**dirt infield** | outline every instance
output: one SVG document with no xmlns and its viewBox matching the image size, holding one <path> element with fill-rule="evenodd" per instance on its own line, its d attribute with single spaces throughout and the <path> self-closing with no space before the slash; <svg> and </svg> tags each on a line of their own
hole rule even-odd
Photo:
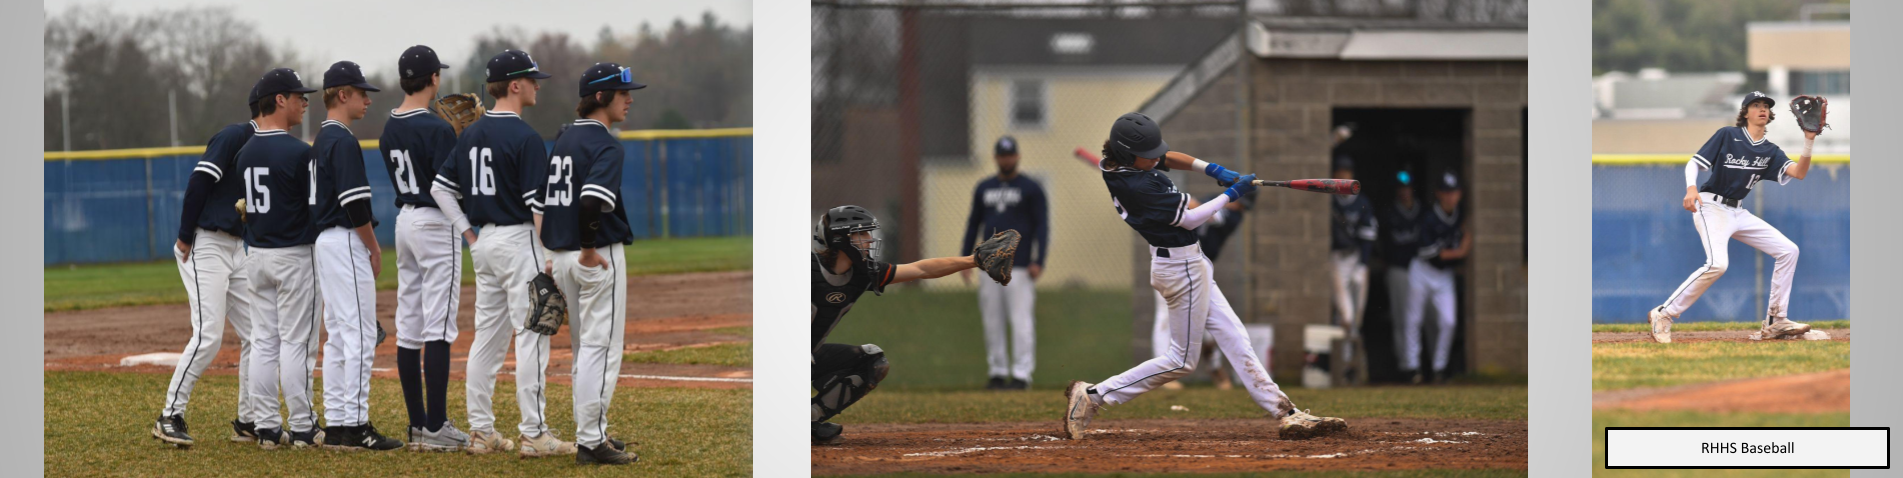
<svg viewBox="0 0 1903 478">
<path fill-rule="evenodd" d="M 1303 441 L 1278 441 L 1272 421 L 1260 419 L 1234 420 L 1104 420 L 1092 424 L 1096 430 L 1084 441 L 1071 441 L 1057 438 L 1058 422 L 966 424 L 847 424 L 842 444 L 812 447 L 813 475 L 907 472 L 944 473 L 1036 472 L 1129 473 L 1178 472 L 1238 472 L 1272 470 L 1378 470 L 1502 468 L 1524 470 L 1527 466 L 1527 429 L 1524 420 L 1492 420 L 1351 419 L 1348 434 Z"/>
<path fill-rule="evenodd" d="M 1850 371 L 1846 369 L 1817 373 L 1660 388 L 1646 388 L 1600 392 L 1593 394 L 1594 409 L 1623 409 L 1640 411 L 1681 410 L 1712 412 L 1809 413 L 1848 412 L 1850 407 Z"/>
<path fill-rule="evenodd" d="M 1722 341 L 1727 342 L 1753 342 L 1748 337 L 1756 330 L 1735 330 L 1731 331 L 1672 331 L 1671 338 L 1673 343 L 1688 343 Z M 1648 332 L 1596 332 L 1591 334 L 1593 343 L 1648 342 L 1653 342 Z M 1832 341 L 1850 341 L 1851 328 L 1841 329 L 1818 329 L 1829 334 Z"/>
<path fill-rule="evenodd" d="M 750 341 L 748 336 L 717 333 L 709 329 L 752 326 L 752 272 L 738 271 L 630 277 L 626 347 L 628 352 Z M 125 356 L 157 352 L 179 352 L 191 334 L 189 308 L 184 304 L 114 308 L 44 314 L 44 365 L 46 370 L 102 370 L 159 373 L 172 373 L 172 367 L 148 366 L 121 367 L 118 362 Z M 624 364 L 622 386 L 749 388 L 751 382 L 690 380 L 694 378 L 751 379 L 750 368 L 694 365 Z M 459 337 L 452 345 L 452 379 L 462 379 L 466 355 L 474 336 L 474 286 L 463 286 L 458 319 Z M 568 326 L 550 340 L 549 378 L 565 384 L 573 358 Z M 235 374 L 240 341 L 228 326 L 221 349 L 207 373 Z M 379 345 L 372 375 L 395 378 L 395 337 Z M 394 334 L 395 291 L 380 291 L 377 300 L 378 317 L 386 329 Z M 500 379 L 509 381 L 511 366 L 505 366 Z"/>
</svg>

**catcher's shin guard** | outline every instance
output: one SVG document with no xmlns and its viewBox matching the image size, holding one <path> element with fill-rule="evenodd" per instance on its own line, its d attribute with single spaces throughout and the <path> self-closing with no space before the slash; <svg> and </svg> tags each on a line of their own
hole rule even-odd
<svg viewBox="0 0 1903 478">
<path fill-rule="evenodd" d="M 844 367 L 827 372 L 815 371 L 813 387 L 819 392 L 812 398 L 812 422 L 821 422 L 831 419 L 875 389 L 890 370 L 882 349 L 875 345 L 867 344 L 860 346 L 848 346 L 856 355 Z"/>
</svg>

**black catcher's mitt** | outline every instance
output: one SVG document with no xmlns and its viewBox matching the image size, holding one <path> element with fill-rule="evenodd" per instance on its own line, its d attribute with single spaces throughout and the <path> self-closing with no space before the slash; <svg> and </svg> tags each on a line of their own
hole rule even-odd
<svg viewBox="0 0 1903 478">
<path fill-rule="evenodd" d="M 978 268 L 985 272 L 1000 285 L 1007 285 L 1011 280 L 1014 256 L 1020 240 L 1020 233 L 1014 229 L 1000 232 L 976 246 L 973 253 Z"/>
<path fill-rule="evenodd" d="M 1790 101 L 1790 108 L 1799 127 L 1806 132 L 1815 133 L 1821 133 L 1824 128 L 1828 127 L 1827 118 L 1827 99 L 1820 96 L 1799 96 Z"/>
<path fill-rule="evenodd" d="M 565 295 L 559 289 L 551 276 L 546 273 L 540 272 L 529 283 L 532 305 L 531 314 L 525 326 L 526 329 L 543 335 L 554 335 L 568 320 L 568 313 Z"/>
<path fill-rule="evenodd" d="M 451 125 L 458 136 L 466 127 L 482 117 L 486 110 L 477 95 L 472 93 L 450 94 L 439 98 L 434 103 L 437 115 L 441 117 Z"/>
</svg>

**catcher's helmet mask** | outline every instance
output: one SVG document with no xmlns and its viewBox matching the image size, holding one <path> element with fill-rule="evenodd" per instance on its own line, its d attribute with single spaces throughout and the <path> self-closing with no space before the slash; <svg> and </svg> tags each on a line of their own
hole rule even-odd
<svg viewBox="0 0 1903 478">
<path fill-rule="evenodd" d="M 865 208 L 854 205 L 847 205 L 833 208 L 823 215 L 815 226 L 814 237 L 816 251 L 836 251 L 847 255 L 849 259 L 855 262 L 876 261 L 878 249 L 881 241 L 878 236 L 879 223 Z M 855 241 L 853 236 L 863 232 L 867 236 Z"/>
</svg>

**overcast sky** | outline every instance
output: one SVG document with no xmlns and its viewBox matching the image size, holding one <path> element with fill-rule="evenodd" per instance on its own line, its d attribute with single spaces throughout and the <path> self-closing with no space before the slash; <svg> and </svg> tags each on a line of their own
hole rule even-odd
<svg viewBox="0 0 1903 478">
<path fill-rule="evenodd" d="M 397 57 L 410 45 L 423 44 L 434 48 L 445 63 L 459 69 L 472 52 L 474 36 L 497 26 L 520 27 L 529 32 L 564 31 L 584 47 L 592 46 L 599 30 L 606 25 L 619 34 L 633 34 L 644 21 L 661 33 L 677 18 L 695 26 L 703 12 L 712 11 L 721 23 L 743 29 L 752 24 L 752 0 L 657 1 L 653 0 L 587 1 L 459 0 L 313 1 L 160 0 L 114 1 L 89 0 L 44 0 L 49 15 L 58 15 L 73 5 L 108 5 L 119 13 L 134 14 L 192 6 L 230 6 L 239 18 L 253 22 L 273 46 L 291 46 L 301 58 L 326 66 L 336 60 L 358 61 L 368 74 L 394 71 Z"/>
</svg>

